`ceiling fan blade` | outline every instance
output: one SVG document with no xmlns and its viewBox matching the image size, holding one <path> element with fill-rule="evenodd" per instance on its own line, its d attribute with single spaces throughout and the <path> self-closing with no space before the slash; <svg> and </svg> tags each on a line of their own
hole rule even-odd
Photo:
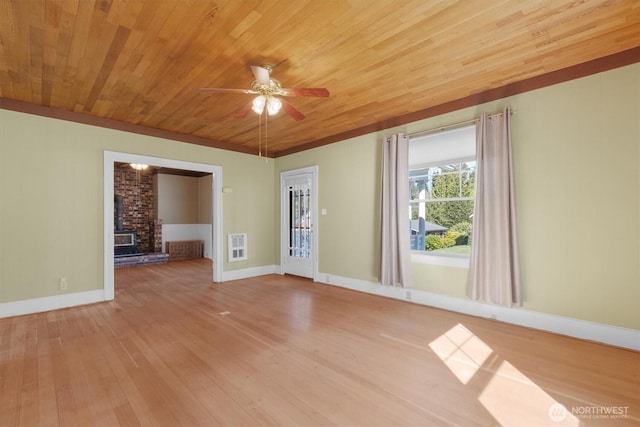
<svg viewBox="0 0 640 427">
<path fill-rule="evenodd" d="M 243 106 L 240 110 L 236 113 L 235 118 L 240 119 L 245 118 L 251 110 L 253 101 L 251 101 Z"/>
<path fill-rule="evenodd" d="M 263 67 L 255 66 L 251 66 L 251 69 L 254 75 L 257 82 L 262 85 L 269 86 L 270 84 L 270 74 L 269 70 Z"/>
<path fill-rule="evenodd" d="M 324 88 L 282 88 L 279 92 L 280 95 L 287 96 L 300 96 L 323 97 L 329 97 L 330 95 L 328 89 Z"/>
<path fill-rule="evenodd" d="M 199 87 L 198 92 L 207 93 L 232 93 L 251 94 L 255 94 L 259 92 L 253 91 L 254 90 L 244 89 L 222 88 L 200 88 Z"/>
<path fill-rule="evenodd" d="M 283 99 L 281 99 L 282 105 L 282 109 L 295 120 L 297 121 L 305 119 L 305 115 L 287 101 Z"/>
</svg>

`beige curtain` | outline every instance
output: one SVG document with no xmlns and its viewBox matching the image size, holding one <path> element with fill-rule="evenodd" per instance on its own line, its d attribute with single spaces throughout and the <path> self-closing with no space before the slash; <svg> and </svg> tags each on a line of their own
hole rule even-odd
<svg viewBox="0 0 640 427">
<path fill-rule="evenodd" d="M 408 164 L 409 138 L 403 134 L 397 134 L 385 138 L 383 142 L 382 177 L 381 216 L 381 241 L 380 280 L 383 285 L 400 286 L 407 287 L 411 285 L 411 271 L 409 225 L 409 197 Z"/>
<path fill-rule="evenodd" d="M 502 114 L 490 116 L 486 113 L 481 116 L 477 126 L 476 158 L 477 162 L 474 215 L 473 219 L 472 250 L 468 281 L 468 294 L 471 299 L 506 306 L 522 306 L 522 299 L 514 191 L 514 184 L 510 130 L 510 112 L 507 107 Z"/>
</svg>

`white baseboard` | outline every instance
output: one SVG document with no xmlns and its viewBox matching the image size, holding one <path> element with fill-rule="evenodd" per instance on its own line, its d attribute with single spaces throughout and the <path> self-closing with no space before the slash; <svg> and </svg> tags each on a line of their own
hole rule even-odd
<svg viewBox="0 0 640 427">
<path fill-rule="evenodd" d="M 640 330 L 626 328 L 538 312 L 517 308 L 510 308 L 408 288 L 384 286 L 377 282 L 372 282 L 332 275 L 320 272 L 318 276 L 325 279 L 324 283 L 363 292 L 433 307 L 475 316 L 488 318 L 512 324 L 555 333 L 630 349 L 640 351 Z"/>
<path fill-rule="evenodd" d="M 243 279 L 265 275 L 277 273 L 276 268 L 277 268 L 279 272 L 279 266 L 274 265 L 270 265 L 266 266 L 262 266 L 243 269 L 227 271 L 222 272 L 222 280 L 223 282 L 227 281 Z"/>
<path fill-rule="evenodd" d="M 0 303 L 0 318 L 24 315 L 54 310 L 106 301 L 104 289 L 51 296 L 5 303 Z"/>
</svg>

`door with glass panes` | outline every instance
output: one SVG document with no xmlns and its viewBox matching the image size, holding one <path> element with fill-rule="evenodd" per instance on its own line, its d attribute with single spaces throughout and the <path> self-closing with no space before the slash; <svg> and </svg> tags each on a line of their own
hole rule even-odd
<svg viewBox="0 0 640 427">
<path fill-rule="evenodd" d="M 315 214 L 316 210 L 314 186 L 315 178 L 315 168 L 306 168 L 298 171 L 283 172 L 281 176 L 281 198 L 282 202 L 281 217 L 282 231 L 281 242 L 282 250 L 281 257 L 282 273 L 305 277 L 314 278 L 315 262 Z"/>
</svg>

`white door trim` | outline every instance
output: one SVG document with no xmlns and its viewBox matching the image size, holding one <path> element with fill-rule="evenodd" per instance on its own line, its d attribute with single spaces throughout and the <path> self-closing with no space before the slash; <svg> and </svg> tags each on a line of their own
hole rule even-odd
<svg viewBox="0 0 640 427">
<path fill-rule="evenodd" d="M 222 189 L 223 178 L 221 166 L 217 166 L 127 153 L 109 151 L 105 150 L 103 171 L 104 205 L 103 221 L 104 225 L 104 251 L 103 266 L 104 300 L 113 300 L 115 295 L 114 288 L 114 265 L 113 234 L 114 220 L 113 216 L 114 204 L 114 162 L 139 163 L 171 168 L 210 173 L 214 174 L 212 189 L 213 216 L 212 233 L 213 282 L 222 282 L 222 260 L 223 256 L 222 239 L 223 224 Z"/>
<path fill-rule="evenodd" d="M 311 199 L 311 213 L 312 217 L 311 232 L 312 237 L 311 248 L 312 253 L 311 257 L 313 266 L 313 281 L 317 281 L 318 275 L 318 265 L 319 261 L 318 250 L 319 246 L 318 221 L 318 165 L 298 169 L 280 172 L 280 268 L 280 274 L 285 274 L 285 266 L 283 261 L 286 256 L 288 248 L 288 229 L 286 210 L 285 183 L 286 178 L 304 174 L 311 174 L 312 178 Z"/>
</svg>

